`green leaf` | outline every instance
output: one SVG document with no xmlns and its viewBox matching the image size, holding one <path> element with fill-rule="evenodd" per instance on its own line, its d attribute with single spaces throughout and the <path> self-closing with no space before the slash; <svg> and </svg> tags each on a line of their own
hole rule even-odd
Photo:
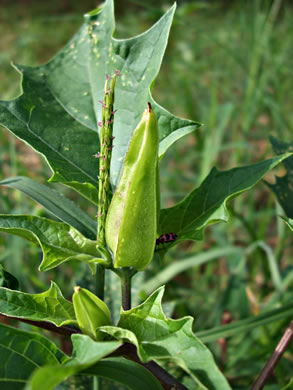
<svg viewBox="0 0 293 390">
<path fill-rule="evenodd" d="M 64 365 L 53 365 L 42 367 L 35 371 L 31 378 L 29 383 L 26 387 L 26 390 L 49 390 L 53 389 L 61 382 L 65 379 L 82 371 L 90 367 L 95 364 L 101 359 L 116 350 L 121 344 L 119 341 L 100 342 L 96 342 L 87 336 L 78 334 L 72 335 L 73 349 L 72 358 L 66 361 Z"/>
<path fill-rule="evenodd" d="M 288 218 L 293 218 L 293 156 L 286 159 L 283 163 L 286 169 L 286 174 L 280 178 L 276 176 L 276 180 L 275 184 L 266 183 L 270 189 L 274 192 L 277 197 L 279 202 L 284 210 L 285 213 Z M 271 143 L 276 154 L 280 155 L 282 153 L 288 152 L 293 150 L 293 142 L 288 143 L 281 141 L 274 137 L 270 137 Z M 290 224 L 287 225 L 290 227 Z"/>
<path fill-rule="evenodd" d="M 40 335 L 20 330 L 0 324 L 0 388 L 7 390 L 22 390 L 27 382 L 29 377 L 35 369 L 46 364 L 51 365 L 58 365 L 66 361 L 67 358 L 65 354 L 58 349 L 51 341 Z"/>
<path fill-rule="evenodd" d="M 10 289 L 14 290 L 18 289 L 19 285 L 19 283 L 18 281 L 13 275 L 6 271 L 2 265 L 1 263 L 0 266 L 0 287 L 6 287 Z"/>
<path fill-rule="evenodd" d="M 204 229 L 207 225 L 221 221 L 228 221 L 229 215 L 226 204 L 228 200 L 251 188 L 261 180 L 266 173 L 291 155 L 290 153 L 276 157 L 251 165 L 233 169 L 226 171 L 220 171 L 215 168 L 213 168 L 207 177 L 198 188 L 194 190 L 183 200 L 171 208 L 162 209 L 160 213 L 160 219 L 159 234 L 163 234 L 167 232 L 173 232 L 178 235 L 177 242 L 187 239 L 191 239 L 196 240 L 201 236 Z"/>
<path fill-rule="evenodd" d="M 79 193 L 86 198 L 95 205 L 98 206 L 98 190 L 96 186 L 90 183 L 80 183 L 76 181 L 71 181 L 69 182 L 65 182 L 63 183 L 67 185 L 78 192 Z M 54 181 L 53 178 L 52 180 L 48 180 L 50 181 Z"/>
<path fill-rule="evenodd" d="M 98 328 L 121 340 L 126 340 L 132 344 L 136 345 L 140 359 L 144 362 L 151 360 L 172 362 L 190 374 L 199 389 L 220 390 L 230 389 L 228 383 L 215 364 L 212 354 L 208 349 L 192 332 L 192 324 L 193 320 L 190 316 L 175 320 L 166 318 L 162 310 L 161 303 L 164 289 L 161 287 L 156 291 L 142 304 L 128 311 L 122 311 L 120 320 L 117 328 L 113 327 L 104 327 Z"/>
<path fill-rule="evenodd" d="M 119 358 L 107 358 L 97 363 L 95 366 L 94 366 L 84 372 L 86 373 L 99 376 L 105 378 L 110 379 L 121 384 L 123 384 L 134 390 L 162 390 L 163 388 L 155 377 L 145 368 L 139 364 L 127 359 Z"/>
<path fill-rule="evenodd" d="M 0 230 L 12 234 L 22 237 L 35 243 L 39 243 L 43 252 L 43 259 L 39 267 L 40 271 L 47 271 L 67 261 L 74 260 L 84 261 L 90 264 L 95 262 L 100 263 L 106 263 L 97 247 L 97 242 L 87 239 L 80 233 L 72 227 L 64 223 L 56 222 L 49 219 L 34 216 L 16 215 L 0 215 Z"/>
<path fill-rule="evenodd" d="M 280 389 L 283 390 L 292 390 L 293 386 L 293 377 L 292 377 L 287 385 L 284 386 Z"/>
<path fill-rule="evenodd" d="M 162 156 L 165 152 L 176 140 L 198 128 L 198 123 L 177 118 L 155 103 L 151 96 L 150 90 L 159 71 L 166 46 L 175 8 L 175 4 L 150 30 L 131 39 L 118 40 L 112 37 L 115 28 L 113 0 L 107 0 L 104 5 L 86 15 L 84 24 L 79 31 L 65 47 L 47 64 L 35 68 L 20 66 L 16 69 L 21 73 L 23 95 L 12 101 L 0 103 L 0 123 L 39 152 L 44 155 L 53 171 L 51 180 L 58 181 L 71 185 L 88 198 L 94 198 L 92 193 L 97 186 L 98 163 L 94 156 L 99 150 L 98 128 L 97 124 L 101 119 L 101 101 L 104 91 L 105 72 L 110 75 L 117 69 L 121 70 L 121 78 L 117 82 L 115 106 L 118 110 L 115 116 L 114 131 L 115 140 L 112 158 L 111 182 L 116 185 L 130 139 L 141 117 L 147 101 L 151 102 L 158 119 L 160 135 L 160 155 Z"/>
<path fill-rule="evenodd" d="M 77 325 L 73 304 L 64 298 L 58 286 L 52 281 L 51 284 L 50 289 L 40 294 L 30 294 L 1 287 L 0 290 L 0 313 L 5 315 L 5 316 L 36 321 L 42 321 L 49 322 L 59 327 L 63 325 L 70 324 Z"/>
<path fill-rule="evenodd" d="M 285 221 L 287 225 L 290 229 L 292 232 L 293 230 L 293 219 L 287 218 L 283 216 L 280 217 Z"/>
<path fill-rule="evenodd" d="M 144 350 L 139 343 L 139 341 L 133 331 L 117 326 L 103 326 L 98 328 L 110 335 L 115 339 L 130 343 L 136 346 L 138 350 L 140 359 L 143 361 L 141 362 L 146 362 L 151 359 L 145 352 Z"/>
<path fill-rule="evenodd" d="M 97 232 L 97 223 L 85 213 L 72 201 L 66 198 L 62 195 L 48 187 L 31 179 L 26 177 L 17 176 L 15 177 L 11 177 L 1 181 L 0 184 L 1 185 L 20 190 L 28 196 L 39 203 L 54 215 L 62 221 L 72 226 L 88 238 L 95 239 Z"/>
</svg>

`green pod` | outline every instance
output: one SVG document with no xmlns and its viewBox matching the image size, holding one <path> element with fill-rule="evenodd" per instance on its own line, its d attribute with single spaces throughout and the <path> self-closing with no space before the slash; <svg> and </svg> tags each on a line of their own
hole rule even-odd
<svg viewBox="0 0 293 390">
<path fill-rule="evenodd" d="M 121 178 L 111 202 L 107 216 L 105 232 L 107 245 L 114 254 L 114 267 L 132 267 L 138 270 L 142 270 L 146 268 L 151 261 L 154 253 L 157 230 L 157 226 L 159 207 L 159 199 L 158 154 L 159 140 L 158 127 L 156 117 L 149 103 L 148 104 L 148 109 L 144 112 L 141 120 L 134 132 L 124 162 Z"/>
<path fill-rule="evenodd" d="M 78 324 L 83 334 L 90 336 L 94 340 L 103 340 L 103 333 L 96 330 L 98 327 L 112 324 L 111 318 L 111 314 L 106 304 L 94 294 L 88 290 L 78 286 L 74 288 L 73 300 L 73 304 Z"/>
</svg>

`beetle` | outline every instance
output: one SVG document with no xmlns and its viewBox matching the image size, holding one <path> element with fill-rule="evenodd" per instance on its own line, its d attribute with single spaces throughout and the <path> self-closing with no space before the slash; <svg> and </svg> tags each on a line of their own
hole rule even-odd
<svg viewBox="0 0 293 390">
<path fill-rule="evenodd" d="M 177 238 L 178 237 L 176 233 L 167 233 L 163 234 L 159 237 L 156 240 L 156 246 L 160 245 L 158 244 L 163 244 L 175 241 Z"/>
</svg>

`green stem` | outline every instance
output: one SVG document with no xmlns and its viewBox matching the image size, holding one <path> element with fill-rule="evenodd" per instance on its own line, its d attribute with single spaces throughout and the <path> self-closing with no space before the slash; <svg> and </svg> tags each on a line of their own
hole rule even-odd
<svg viewBox="0 0 293 390">
<path fill-rule="evenodd" d="M 129 268 L 123 268 L 119 274 L 121 282 L 121 287 L 122 303 L 122 307 L 124 311 L 132 309 L 131 308 L 131 282 L 132 278 L 135 273 L 136 272 Z"/>
<path fill-rule="evenodd" d="M 93 390 L 98 390 L 100 389 L 99 382 L 100 382 L 100 378 L 96 376 L 94 376 L 93 379 Z"/>
<path fill-rule="evenodd" d="M 105 270 L 103 266 L 99 265 L 97 265 L 96 274 L 96 295 L 102 300 L 104 300 L 104 293 L 105 275 Z"/>
</svg>

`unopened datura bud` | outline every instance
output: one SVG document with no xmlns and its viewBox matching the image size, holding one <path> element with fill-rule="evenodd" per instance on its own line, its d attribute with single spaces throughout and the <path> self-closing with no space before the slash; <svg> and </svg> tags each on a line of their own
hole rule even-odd
<svg viewBox="0 0 293 390">
<path fill-rule="evenodd" d="M 107 245 L 114 254 L 114 267 L 132 267 L 138 270 L 144 270 L 151 261 L 154 253 L 156 239 L 158 215 L 160 207 L 159 196 L 158 157 L 159 139 L 158 126 L 155 114 L 152 109 L 150 103 L 148 103 L 148 109 L 144 112 L 141 120 L 134 132 L 124 162 L 121 178 L 118 185 L 111 202 L 107 216 L 105 232 Z"/>
<path fill-rule="evenodd" d="M 83 334 L 90 336 L 93 340 L 103 340 L 103 333 L 97 330 L 98 327 L 112 324 L 111 318 L 111 314 L 106 304 L 99 298 L 87 289 L 76 286 L 74 289 L 73 300 L 73 304 L 77 321 L 80 328 Z"/>
</svg>

